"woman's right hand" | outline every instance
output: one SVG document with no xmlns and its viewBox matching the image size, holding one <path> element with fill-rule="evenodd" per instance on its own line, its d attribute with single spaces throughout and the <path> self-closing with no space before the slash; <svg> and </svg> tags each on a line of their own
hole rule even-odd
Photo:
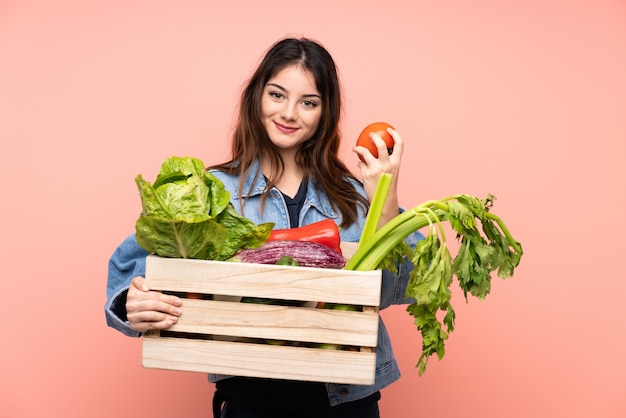
<svg viewBox="0 0 626 418">
<path fill-rule="evenodd" d="M 151 291 L 148 283 L 143 277 L 137 276 L 132 279 L 127 295 L 126 306 L 127 316 L 131 329 L 141 332 L 145 332 L 149 330 L 159 330 L 168 328 L 177 322 L 178 318 L 181 314 L 181 309 L 182 301 L 178 297 L 171 295 L 167 295 L 160 292 Z"/>
</svg>

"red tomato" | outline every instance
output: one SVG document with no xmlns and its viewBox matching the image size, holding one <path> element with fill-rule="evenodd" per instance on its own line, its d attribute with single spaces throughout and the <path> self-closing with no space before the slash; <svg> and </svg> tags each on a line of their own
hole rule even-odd
<svg viewBox="0 0 626 418">
<path fill-rule="evenodd" d="M 385 142 L 387 147 L 388 153 L 391 153 L 393 149 L 394 143 L 393 137 L 387 132 L 387 128 L 395 129 L 391 125 L 385 122 L 377 122 L 366 126 L 359 136 L 357 142 L 357 146 L 363 146 L 369 150 L 375 158 L 378 158 L 378 150 L 373 140 L 369 136 L 370 133 L 377 133 Z M 363 162 L 364 160 L 360 154 L 359 157 Z"/>
</svg>

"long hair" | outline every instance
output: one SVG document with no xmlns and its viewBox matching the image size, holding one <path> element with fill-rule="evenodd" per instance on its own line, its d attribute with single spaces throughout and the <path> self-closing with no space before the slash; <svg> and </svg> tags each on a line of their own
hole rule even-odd
<svg viewBox="0 0 626 418">
<path fill-rule="evenodd" d="M 296 154 L 296 162 L 303 170 L 306 176 L 314 179 L 333 205 L 342 215 L 341 228 L 356 222 L 359 204 L 366 211 L 368 205 L 367 200 L 355 190 L 349 179 L 358 181 L 338 158 L 341 136 L 339 127 L 342 103 L 337 70 L 333 59 L 326 49 L 315 41 L 305 38 L 286 38 L 277 42 L 269 49 L 256 70 L 246 84 L 242 94 L 232 140 L 230 161 L 211 167 L 232 174 L 239 174 L 239 189 L 243 189 L 244 180 L 249 174 L 255 160 L 260 158 L 269 163 L 273 173 L 262 196 L 262 211 L 270 190 L 278 183 L 284 171 L 284 163 L 276 148 L 271 141 L 261 120 L 261 102 L 266 83 L 276 74 L 286 67 L 296 64 L 312 74 L 321 97 L 322 112 L 318 128 L 311 138 L 303 143 Z"/>
</svg>

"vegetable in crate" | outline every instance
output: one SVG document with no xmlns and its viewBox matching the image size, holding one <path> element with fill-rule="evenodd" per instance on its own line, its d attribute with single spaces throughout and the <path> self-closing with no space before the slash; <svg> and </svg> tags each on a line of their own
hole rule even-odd
<svg viewBox="0 0 626 418">
<path fill-rule="evenodd" d="M 310 241 L 288 240 L 278 240 L 276 241 L 269 241 L 259 247 L 251 249 L 243 249 L 237 252 L 229 261 L 263 264 L 278 264 L 279 261 L 287 257 L 295 263 L 295 265 L 305 267 L 334 268 L 339 269 L 343 267 L 346 262 L 343 256 L 333 249 L 319 243 Z"/>
<path fill-rule="evenodd" d="M 279 229 L 273 230 L 270 234 L 268 241 L 287 240 L 293 240 L 315 242 L 327 246 L 342 255 L 341 245 L 341 240 L 338 225 L 331 219 L 326 219 L 321 221 L 316 222 L 303 226 L 295 228 Z"/>
<path fill-rule="evenodd" d="M 174 156 L 164 162 L 154 184 L 149 183 L 139 174 L 135 179 L 140 193 L 143 211 L 136 222 L 136 235 L 138 244 L 148 251 L 165 257 L 224 260 L 228 259 L 240 249 L 257 247 L 266 241 L 274 224 L 268 223 L 257 225 L 248 219 L 239 215 L 230 202 L 230 195 L 219 179 L 206 170 L 202 161 L 195 158 Z"/>
<path fill-rule="evenodd" d="M 410 258 L 414 267 L 410 274 L 406 295 L 416 300 L 407 308 L 422 336 L 422 353 L 417 364 L 419 375 L 423 374 L 430 356 L 436 354 L 440 360 L 445 354 L 445 341 L 454 329 L 455 312 L 451 304 L 451 291 L 452 279 L 455 275 L 466 298 L 470 294 L 481 299 L 485 298 L 491 289 L 491 273 L 496 272 L 498 277 L 505 279 L 512 276 L 521 259 L 523 252 L 521 244 L 515 240 L 502 220 L 490 211 L 495 199 L 491 194 L 482 200 L 470 195 L 458 195 L 438 200 L 430 200 L 402 213 L 377 230 L 373 226 L 377 225 L 391 180 L 390 174 L 383 174 L 380 178 L 357 250 L 343 269 L 364 271 L 380 268 L 393 268 L 393 261 L 400 256 L 406 256 Z M 460 242 L 460 247 L 455 257 L 450 254 L 442 224 L 448 221 Z M 402 241 L 410 234 L 427 226 L 428 234 L 424 240 L 419 241 L 415 249 L 410 248 Z"/>
</svg>

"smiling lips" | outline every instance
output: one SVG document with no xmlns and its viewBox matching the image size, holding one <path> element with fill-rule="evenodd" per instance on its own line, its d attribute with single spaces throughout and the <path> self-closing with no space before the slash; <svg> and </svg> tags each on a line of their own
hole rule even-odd
<svg viewBox="0 0 626 418">
<path fill-rule="evenodd" d="M 280 133 L 291 134 L 297 131 L 299 129 L 297 128 L 290 127 L 283 125 L 282 125 L 276 122 L 274 122 L 275 125 L 278 131 L 282 132 Z"/>
</svg>

